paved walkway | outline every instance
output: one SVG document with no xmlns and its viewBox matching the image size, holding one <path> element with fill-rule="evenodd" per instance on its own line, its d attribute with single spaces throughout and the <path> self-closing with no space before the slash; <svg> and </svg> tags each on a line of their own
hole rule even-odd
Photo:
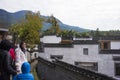
<svg viewBox="0 0 120 80">
<path fill-rule="evenodd" d="M 38 62 L 39 61 L 35 60 L 31 62 L 31 72 L 34 76 L 34 80 L 39 80 L 38 76 L 36 72 L 36 66 Z"/>
<path fill-rule="evenodd" d="M 36 66 L 38 62 L 37 60 L 33 60 L 35 61 L 31 62 L 31 72 L 34 68 L 35 69 Z"/>
</svg>

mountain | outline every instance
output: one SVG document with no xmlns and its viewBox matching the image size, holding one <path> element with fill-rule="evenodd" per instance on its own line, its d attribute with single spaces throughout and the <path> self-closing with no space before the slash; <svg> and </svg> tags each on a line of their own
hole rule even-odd
<svg viewBox="0 0 120 80">
<path fill-rule="evenodd" d="M 13 24 L 17 22 L 21 22 L 20 21 L 25 19 L 25 16 L 28 11 L 24 10 L 20 11 L 14 13 L 11 13 L 12 19 L 10 20 L 12 20 L 11 24 Z"/>
<path fill-rule="evenodd" d="M 27 12 L 31 12 L 32 11 L 24 10 L 13 13 L 8 12 L 2 9 L 0 9 L 0 29 L 1 27 L 4 28 L 8 28 L 9 26 L 18 22 L 22 22 L 20 21 L 25 20 L 25 16 Z M 58 18 L 57 20 L 58 24 L 60 27 L 60 29 L 65 30 L 72 30 L 80 32 L 89 31 L 89 29 L 79 28 L 81 27 L 76 26 L 72 26 L 62 23 Z M 50 28 L 52 24 L 47 22 L 43 22 L 43 26 L 42 30 L 45 30 Z M 41 16 L 42 18 L 47 19 L 50 17 L 48 16 Z"/>
<path fill-rule="evenodd" d="M 25 19 L 25 16 L 28 11 L 26 10 L 24 10 L 13 13 L 8 12 L 2 9 L 0 9 L 0 29 L 2 27 L 3 28 L 7 28 L 11 25 L 21 21 Z"/>
<path fill-rule="evenodd" d="M 81 28 L 77 26 L 73 26 L 62 23 L 58 18 L 57 20 L 58 24 L 60 27 L 60 29 L 65 30 L 73 30 L 79 32 L 91 31 L 89 30 L 91 29 L 87 29 Z M 49 28 L 53 25 L 47 22 L 43 22 L 43 26 L 44 26 L 43 30 L 49 29 Z M 42 19 L 43 17 L 46 21 L 50 16 L 42 16 Z"/>
<path fill-rule="evenodd" d="M 11 23 L 11 17 L 12 19 L 11 13 L 8 12 L 4 10 L 0 10 L 0 29 L 2 27 L 7 28 Z"/>
</svg>

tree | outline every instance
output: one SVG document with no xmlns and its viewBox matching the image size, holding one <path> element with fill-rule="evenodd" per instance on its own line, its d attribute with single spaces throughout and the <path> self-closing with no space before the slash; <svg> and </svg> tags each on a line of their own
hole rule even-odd
<svg viewBox="0 0 120 80">
<path fill-rule="evenodd" d="M 52 25 L 49 32 L 52 34 L 59 34 L 60 33 L 60 29 L 57 19 L 52 15 L 48 18 L 47 22 L 51 23 Z"/>
<path fill-rule="evenodd" d="M 17 34 L 19 39 L 24 41 L 30 44 L 36 44 L 40 42 L 40 31 L 42 27 L 42 18 L 40 17 L 40 13 L 39 12 L 35 13 L 29 12 L 26 14 L 26 19 L 22 22 L 21 23 L 17 23 L 11 26 L 9 30 L 10 30 L 11 33 L 16 33 Z"/>
<path fill-rule="evenodd" d="M 95 36 L 100 36 L 100 32 L 98 27 L 95 32 Z"/>
</svg>

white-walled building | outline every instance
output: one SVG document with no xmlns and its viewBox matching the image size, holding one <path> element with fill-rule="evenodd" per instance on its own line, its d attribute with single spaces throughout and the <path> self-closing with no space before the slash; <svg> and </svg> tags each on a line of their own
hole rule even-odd
<svg viewBox="0 0 120 80">
<path fill-rule="evenodd" d="M 48 35 L 43 37 L 39 40 L 42 42 L 47 43 L 60 43 L 61 41 L 61 37 L 57 37 L 56 35 Z"/>
<path fill-rule="evenodd" d="M 112 37 L 111 36 L 107 37 L 97 37 L 90 39 L 92 38 L 86 39 L 88 38 L 74 39 L 72 44 L 60 44 L 61 40 L 59 36 L 59 39 L 56 35 L 56 37 L 50 36 L 46 36 L 42 38 L 42 42 L 44 43 L 44 52 L 42 52 L 38 55 L 45 58 L 51 61 L 54 57 L 60 58 L 62 61 L 78 66 L 86 68 L 92 70 L 94 70 L 107 75 L 109 76 L 116 77 L 120 76 L 120 36 Z M 53 39 L 55 40 L 51 39 L 51 38 L 55 38 Z"/>
</svg>

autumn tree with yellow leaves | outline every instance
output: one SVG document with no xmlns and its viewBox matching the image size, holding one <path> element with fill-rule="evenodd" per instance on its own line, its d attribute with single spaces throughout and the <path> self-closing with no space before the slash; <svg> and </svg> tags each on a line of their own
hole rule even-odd
<svg viewBox="0 0 120 80">
<path fill-rule="evenodd" d="M 16 40 L 20 39 L 21 40 L 26 42 L 30 44 L 36 44 L 40 42 L 40 31 L 42 27 L 42 19 L 39 12 L 36 13 L 28 12 L 25 17 L 25 21 L 24 19 L 21 23 L 17 23 L 13 25 L 9 28 L 9 31 L 13 34 L 17 35 Z"/>
</svg>

